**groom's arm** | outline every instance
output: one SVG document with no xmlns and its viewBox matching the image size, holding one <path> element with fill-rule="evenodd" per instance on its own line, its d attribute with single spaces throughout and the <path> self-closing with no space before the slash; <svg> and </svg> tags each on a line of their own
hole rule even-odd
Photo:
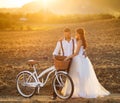
<svg viewBox="0 0 120 103">
<path fill-rule="evenodd" d="M 53 53 L 53 59 L 55 55 L 58 55 L 60 48 L 60 42 L 58 41 Z"/>
</svg>

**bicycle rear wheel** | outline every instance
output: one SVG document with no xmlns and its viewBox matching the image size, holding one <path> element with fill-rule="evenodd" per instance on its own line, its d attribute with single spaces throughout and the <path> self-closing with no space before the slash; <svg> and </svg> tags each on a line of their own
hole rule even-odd
<svg viewBox="0 0 120 103">
<path fill-rule="evenodd" d="M 59 73 L 54 77 L 52 85 L 53 85 L 53 89 L 57 96 L 62 99 L 69 99 L 72 95 L 74 91 L 74 87 L 73 82 L 70 76 L 67 74 L 60 72 L 62 73 Z M 66 89 L 66 84 L 69 83 L 69 92 L 65 93 L 64 92 L 65 87 Z"/>
<path fill-rule="evenodd" d="M 22 72 L 18 75 L 17 80 L 17 89 L 18 91 L 22 96 L 28 98 L 26 97 L 30 97 L 34 95 L 36 88 L 35 90 L 36 86 L 35 83 L 36 83 L 35 79 L 29 72 L 25 71 L 23 72 Z"/>
</svg>

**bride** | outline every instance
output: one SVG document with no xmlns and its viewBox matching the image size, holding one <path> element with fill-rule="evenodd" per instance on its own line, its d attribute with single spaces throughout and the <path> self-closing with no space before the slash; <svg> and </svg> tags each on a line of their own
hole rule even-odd
<svg viewBox="0 0 120 103">
<path fill-rule="evenodd" d="M 67 60 L 71 58 L 72 58 L 72 63 L 70 69 L 69 74 L 71 77 L 74 83 L 74 92 L 72 97 L 75 98 L 75 97 L 92 98 L 102 97 L 110 94 L 110 92 L 105 89 L 99 82 L 97 78 L 92 65 L 88 57 L 84 57 L 86 56 L 84 55 L 83 54 L 86 48 L 86 41 L 84 35 L 85 34 L 83 29 L 81 28 L 80 28 L 76 30 L 76 41 L 77 41 L 75 45 L 75 50 L 74 54 L 71 55 L 66 58 L 65 60 Z M 64 88 L 63 87 L 62 92 L 65 96 L 66 95 L 69 93 L 69 84 L 70 83 L 66 82 Z"/>
</svg>

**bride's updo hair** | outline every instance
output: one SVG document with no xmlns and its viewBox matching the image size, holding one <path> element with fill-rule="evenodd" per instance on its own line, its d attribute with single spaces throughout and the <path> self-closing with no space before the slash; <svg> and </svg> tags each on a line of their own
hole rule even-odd
<svg viewBox="0 0 120 103">
<path fill-rule="evenodd" d="M 82 42 L 84 49 L 86 49 L 87 45 L 85 37 L 85 32 L 83 28 L 79 28 L 75 31 L 80 35 L 80 38 L 76 38 L 78 41 L 79 39 L 83 41 Z"/>
</svg>

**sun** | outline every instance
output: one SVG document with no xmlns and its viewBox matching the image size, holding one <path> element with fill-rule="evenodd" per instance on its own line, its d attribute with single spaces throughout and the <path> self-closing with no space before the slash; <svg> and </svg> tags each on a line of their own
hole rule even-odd
<svg viewBox="0 0 120 103">
<path fill-rule="evenodd" d="M 52 0 L 33 0 L 39 3 L 43 3 L 41 4 L 45 7 L 43 8 L 48 8 L 46 7 L 50 4 L 48 3 Z"/>
<path fill-rule="evenodd" d="M 41 5 L 45 11 L 46 10 L 51 9 L 55 4 L 57 1 L 58 0 L 32 0 L 34 1 L 40 4 L 41 4 Z"/>
<path fill-rule="evenodd" d="M 43 3 L 46 4 L 48 3 L 48 0 L 42 0 Z"/>
<path fill-rule="evenodd" d="M 43 3 L 44 8 L 47 8 L 49 4 L 49 0 L 42 0 L 42 5 Z"/>
</svg>

